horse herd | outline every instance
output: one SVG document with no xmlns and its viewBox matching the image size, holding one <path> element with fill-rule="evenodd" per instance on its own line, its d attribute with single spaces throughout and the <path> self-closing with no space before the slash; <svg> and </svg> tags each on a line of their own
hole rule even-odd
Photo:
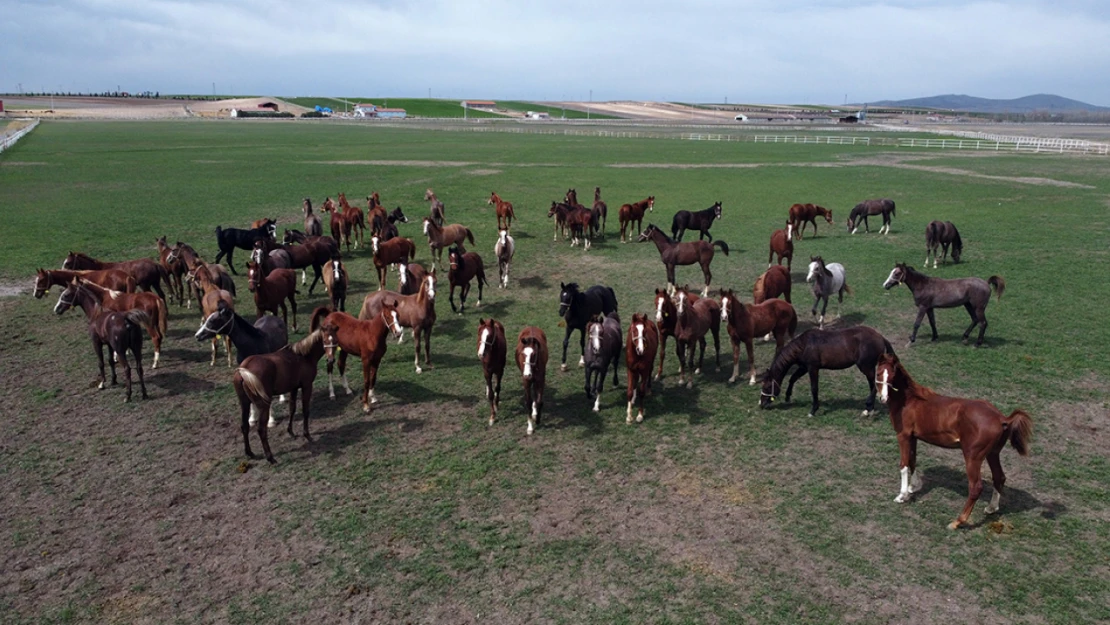
<svg viewBox="0 0 1110 625">
<path fill-rule="evenodd" d="M 110 263 L 71 251 L 60 270 L 37 270 L 35 297 L 42 298 L 52 285 L 63 287 L 54 312 L 82 307 L 98 359 L 100 388 L 105 386 L 103 346 L 108 345 L 112 385 L 116 385 L 116 361 L 124 365 L 128 402 L 131 397 L 131 359 L 135 363 L 143 398 L 147 398 L 141 356 L 144 329 L 155 347 L 152 368 L 157 368 L 168 319 L 164 284 L 182 307 L 196 299 L 202 316 L 197 341 L 211 340 L 213 366 L 222 337 L 230 367 L 232 343 L 238 358 L 232 381 L 239 400 L 244 450 L 253 459 L 248 431 L 255 422 L 266 459 L 275 463 L 266 431 L 273 426 L 272 403 L 288 399 L 290 436 L 300 395 L 304 437 L 311 441 L 308 424 L 313 384 L 321 357 L 326 359 L 329 395 L 334 398 L 334 365 L 347 394 L 353 393 L 345 377 L 347 356 L 359 357 L 363 370 L 362 407 L 370 413 L 378 369 L 389 337 L 400 341 L 407 327 L 415 340 L 414 370 L 430 363 L 430 338 L 436 319 L 437 270 L 447 268 L 452 312 L 463 313 L 472 282 L 477 282 L 479 307 L 486 282 L 482 257 L 464 247 L 476 243 L 471 228 L 445 222 L 446 208 L 430 188 L 424 193 L 430 212 L 421 222 L 431 255 L 430 268 L 415 262 L 416 243 L 400 235 L 396 224 L 409 222 L 400 207 L 387 212 L 376 192 L 367 197 L 367 212 L 350 204 L 343 192 L 323 202 L 332 235 L 327 237 L 309 198 L 302 200 L 303 230 L 287 230 L 278 244 L 275 219 L 261 219 L 245 229 L 216 227 L 217 259 L 207 264 L 189 244 L 158 239 L 159 258 Z M 988 460 L 996 488 L 988 513 L 997 510 L 1004 479 L 998 455 L 1007 441 L 1024 455 L 1032 430 L 1030 416 L 1019 410 L 1006 417 L 988 402 L 941 397 L 912 381 L 887 338 L 867 326 L 824 329 L 828 299 L 850 294 L 844 266 L 811 255 L 806 279 L 812 286 L 816 327 L 797 335 L 798 317 L 791 300 L 791 268 L 795 242 L 819 216 L 833 224 L 832 211 L 814 204 L 794 204 L 784 227 L 771 233 L 768 269 L 753 285 L 753 304 L 744 303 L 731 288 L 710 293 L 714 250 L 729 254 L 728 244 L 711 238 L 710 227 L 723 216 L 721 201 L 702 211 L 680 211 L 673 217 L 670 237 L 652 223 L 641 230 L 645 213 L 653 211 L 655 196 L 620 207 L 620 241 L 654 242 L 666 269 L 666 288 L 655 290 L 653 311 L 634 313 L 625 332 L 613 288 L 561 283 L 557 313 L 565 325 L 560 369 L 565 372 L 570 336 L 578 330 L 586 397 L 595 412 L 601 411 L 601 394 L 610 368 L 615 387 L 622 359 L 626 369 L 626 423 L 643 421 L 645 399 L 662 375 L 668 337 L 675 339 L 679 386 L 690 388 L 703 366 L 708 336 L 712 336 L 718 370 L 722 322 L 732 346 L 732 383 L 740 377 L 740 344 L 746 349 L 749 385 L 758 383 L 752 344 L 759 337 L 775 340 L 775 356 L 762 377 L 759 405 L 771 408 L 786 381 L 784 400 L 789 403 L 796 380 L 808 374 L 812 398 L 810 417 L 818 411 L 818 370 L 857 367 L 870 386 L 863 414 L 872 414 L 876 396 L 889 407 L 901 451 L 901 487 L 897 501 L 906 502 L 919 484 L 914 473 L 917 440 L 964 450 L 970 498 L 951 528 L 965 524 L 981 491 L 981 462 Z M 919 309 L 910 342 L 927 315 L 936 341 L 935 308 L 964 306 L 973 320 L 963 339 L 978 325 L 977 347 L 983 343 L 987 322 L 984 312 L 993 287 L 1000 299 L 1006 284 L 1000 276 L 947 280 L 929 276 L 898 262 L 883 285 L 886 290 L 905 283 Z M 549 355 L 547 335 L 531 324 L 518 332 L 513 355 L 521 376 L 529 436 L 540 425 Z M 589 249 L 594 238 L 605 235 L 607 208 L 598 186 L 592 208 L 579 204 L 574 188 L 550 207 L 556 235 Z M 484 318 L 477 322 L 477 354 L 484 373 L 491 426 L 499 413 L 502 378 L 510 346 L 503 322 Z M 345 311 L 349 278 L 341 250 L 366 246 L 366 229 L 379 287 L 365 297 L 357 318 Z M 315 272 L 309 294 L 322 280 L 331 304 L 311 311 L 307 337 L 289 345 L 288 313 L 297 331 L 297 269 L 305 286 L 309 266 Z M 509 288 L 509 267 L 517 247 L 510 233 L 516 214 L 512 203 L 491 192 L 499 233 L 494 249 L 499 269 L 498 288 Z M 247 278 L 257 311 L 253 324 L 236 313 L 235 283 L 219 263 L 224 257 L 235 275 L 234 250 L 248 249 Z M 936 268 L 938 250 L 960 262 L 963 241 L 952 223 L 935 221 L 926 228 L 927 253 Z M 881 233 L 888 234 L 896 205 L 889 199 L 864 200 L 852 209 L 846 228 L 854 234 L 869 216 L 882 215 Z M 700 291 L 676 285 L 675 266 L 699 264 L 705 281 Z M 391 267 L 397 271 L 397 291 L 385 290 Z M 698 240 L 681 241 L 687 231 L 698 231 Z"/>
</svg>

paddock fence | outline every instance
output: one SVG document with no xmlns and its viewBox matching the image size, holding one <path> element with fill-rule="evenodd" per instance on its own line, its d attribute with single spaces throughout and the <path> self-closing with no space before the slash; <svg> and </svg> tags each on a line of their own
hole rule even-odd
<svg viewBox="0 0 1110 625">
<path fill-rule="evenodd" d="M 39 120 L 36 119 L 30 124 L 19 129 L 12 133 L 3 135 L 0 139 L 0 152 L 6 151 L 13 146 L 23 137 L 28 134 L 38 126 Z"/>
</svg>

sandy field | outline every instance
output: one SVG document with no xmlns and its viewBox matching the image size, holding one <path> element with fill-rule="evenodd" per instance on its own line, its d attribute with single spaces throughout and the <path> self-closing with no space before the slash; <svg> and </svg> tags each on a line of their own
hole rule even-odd
<svg viewBox="0 0 1110 625">
<path fill-rule="evenodd" d="M 275 102 L 280 110 L 299 115 L 309 109 L 275 98 L 244 98 L 213 101 L 135 98 L 61 97 L 4 97 L 5 114 L 10 117 L 23 116 L 63 119 L 165 119 L 195 117 L 228 117 L 232 108 L 257 110 L 259 104 L 266 102 Z"/>
</svg>

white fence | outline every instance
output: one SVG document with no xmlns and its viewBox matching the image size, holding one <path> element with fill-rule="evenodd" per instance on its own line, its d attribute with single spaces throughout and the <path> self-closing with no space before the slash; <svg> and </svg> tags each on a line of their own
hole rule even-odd
<svg viewBox="0 0 1110 625">
<path fill-rule="evenodd" d="M 1110 144 L 1101 143 L 1077 139 L 1030 137 L 1001 135 L 990 133 L 907 127 L 885 126 L 886 130 L 910 131 L 958 137 L 962 139 L 941 139 L 899 138 L 898 146 L 970 150 L 1065 153 L 1105 155 L 1110 154 Z"/>
<path fill-rule="evenodd" d="M 36 119 L 30 124 L 9 135 L 6 135 L 0 138 L 0 152 L 3 152 L 11 147 L 24 136 L 32 131 L 39 124 L 39 120 Z"/>
</svg>

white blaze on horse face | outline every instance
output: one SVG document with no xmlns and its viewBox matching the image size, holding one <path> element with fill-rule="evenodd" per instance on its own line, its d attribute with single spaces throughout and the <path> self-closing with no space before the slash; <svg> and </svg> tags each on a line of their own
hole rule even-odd
<svg viewBox="0 0 1110 625">
<path fill-rule="evenodd" d="M 818 262 L 814 261 L 810 263 L 806 280 L 807 282 L 811 282 L 815 279 L 816 273 L 818 270 Z"/>
<path fill-rule="evenodd" d="M 897 285 L 899 281 L 896 277 L 896 273 L 897 274 L 899 270 L 896 266 L 891 272 L 888 277 L 886 281 L 884 282 L 883 287 L 888 289 L 893 287 Z"/>
<path fill-rule="evenodd" d="M 687 293 L 683 292 L 678 295 L 678 300 L 676 304 L 677 312 L 680 315 L 682 315 L 684 311 L 684 307 L 686 299 L 686 294 Z"/>
<path fill-rule="evenodd" d="M 663 297 L 665 296 L 659 295 L 656 299 L 657 308 L 656 313 L 656 322 L 662 323 L 663 319 L 663 306 L 664 302 Z"/>
<path fill-rule="evenodd" d="M 427 291 L 428 297 L 434 299 L 435 295 L 435 278 L 431 275 L 426 276 L 427 286 Z"/>
<path fill-rule="evenodd" d="M 400 325 L 398 315 L 395 310 L 391 313 L 393 324 L 393 330 L 395 334 L 403 336 L 403 330 Z"/>
<path fill-rule="evenodd" d="M 881 382 L 879 383 L 881 387 L 880 399 L 881 403 L 886 404 L 888 401 L 889 377 L 890 371 L 884 368 Z"/>
<path fill-rule="evenodd" d="M 524 366 L 522 374 L 523 377 L 528 378 L 532 376 L 532 355 L 535 350 L 531 347 L 527 347 L 523 350 L 524 360 Z"/>
<path fill-rule="evenodd" d="M 728 321 L 730 305 L 730 298 L 723 296 L 721 300 L 721 321 L 726 322 Z"/>
<path fill-rule="evenodd" d="M 489 340 L 490 328 L 483 328 L 480 335 L 480 339 L 478 351 L 478 356 L 483 357 L 485 352 L 487 341 Z"/>
<path fill-rule="evenodd" d="M 792 224 L 787 224 L 787 241 L 792 241 Z"/>
<path fill-rule="evenodd" d="M 427 219 L 425 219 L 423 225 L 423 234 L 427 236 L 429 228 L 430 221 Z"/>
<path fill-rule="evenodd" d="M 636 324 L 636 335 L 635 339 L 636 345 L 636 353 L 642 355 L 644 352 L 644 324 Z"/>
<path fill-rule="evenodd" d="M 372 252 L 376 254 L 379 250 L 379 241 L 380 241 L 379 237 L 375 236 L 372 239 Z"/>
<path fill-rule="evenodd" d="M 499 244 L 503 246 L 507 245 L 507 241 L 506 239 L 508 232 L 505 230 L 499 230 Z"/>
</svg>

